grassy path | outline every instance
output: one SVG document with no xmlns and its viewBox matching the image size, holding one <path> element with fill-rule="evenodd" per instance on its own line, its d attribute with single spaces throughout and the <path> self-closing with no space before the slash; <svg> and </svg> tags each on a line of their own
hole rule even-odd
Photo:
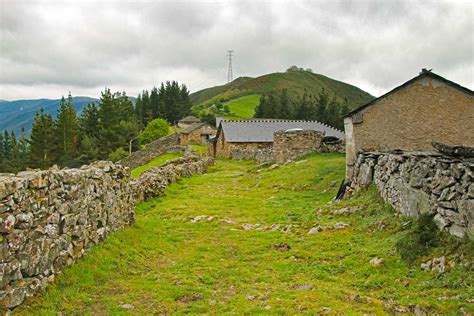
<svg viewBox="0 0 474 316">
<path fill-rule="evenodd" d="M 464 302 L 474 295 L 472 287 L 467 287 L 464 272 L 453 270 L 446 278 L 422 272 L 416 267 L 412 269 L 400 260 L 394 249 L 394 243 L 400 235 L 398 222 L 389 208 L 382 205 L 372 190 L 339 204 L 330 203 L 344 174 L 344 157 L 335 153 L 316 156 L 272 170 L 255 171 L 255 164 L 248 162 L 219 161 L 207 174 L 186 179 L 170 186 L 164 197 L 138 205 L 136 225 L 112 235 L 104 244 L 95 248 L 74 266 L 67 269 L 44 294 L 28 300 L 24 306 L 16 310 L 20 314 L 109 314 L 262 314 L 298 314 L 333 313 L 362 314 L 366 313 L 385 314 L 415 305 L 445 313 L 455 313 L 459 307 L 472 308 Z M 349 223 L 349 227 L 307 235 L 308 230 L 315 225 L 333 225 L 338 222 Z M 362 207 L 358 213 L 333 215 L 333 211 L 348 204 Z M 368 261 L 376 256 L 386 259 L 384 267 L 372 267 Z M 212 220 L 191 221 L 199 215 L 215 216 Z M 292 225 L 286 233 L 281 230 Z"/>
</svg>

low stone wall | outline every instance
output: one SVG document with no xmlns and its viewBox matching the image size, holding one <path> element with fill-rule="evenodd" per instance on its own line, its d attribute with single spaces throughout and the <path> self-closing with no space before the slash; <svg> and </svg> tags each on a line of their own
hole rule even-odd
<svg viewBox="0 0 474 316">
<path fill-rule="evenodd" d="M 270 143 L 242 143 L 237 145 L 233 144 L 229 145 L 230 149 L 230 155 L 232 159 L 239 160 L 255 160 L 259 162 L 265 162 L 272 161 L 273 157 L 272 144 Z"/>
<path fill-rule="evenodd" d="M 136 180 L 131 181 L 128 168 L 109 162 L 100 162 L 77 169 L 54 170 L 22 172 L 17 175 L 0 175 L 0 313 L 18 306 L 27 297 L 46 287 L 64 267 L 72 264 L 86 252 L 88 248 L 101 242 L 112 232 L 132 224 L 135 217 L 134 204 L 163 194 L 168 185 L 183 177 L 204 173 L 209 165 L 213 165 L 213 159 L 209 157 L 198 158 L 188 150 L 185 158 L 174 159 L 161 167 L 148 169 Z"/>
<path fill-rule="evenodd" d="M 398 154 L 382 153 L 360 153 L 354 166 L 354 170 L 347 193 L 358 190 L 363 187 L 367 187 L 373 181 L 383 199 L 390 204 L 398 211 L 407 216 L 417 216 L 422 213 L 430 213 L 434 215 L 434 220 L 440 229 L 445 229 L 457 237 L 462 237 L 467 234 L 472 239 L 474 235 L 474 159 L 466 159 L 450 157 L 432 153 L 419 153 L 411 152 Z"/>
<path fill-rule="evenodd" d="M 131 182 L 131 185 L 134 189 L 134 195 L 137 202 L 148 200 L 162 195 L 169 184 L 176 182 L 179 178 L 188 177 L 194 174 L 202 174 L 207 171 L 207 167 L 214 164 L 214 159 L 208 156 L 201 158 L 195 156 L 191 156 L 187 158 L 180 158 L 171 161 L 164 165 L 164 166 L 152 168 L 146 171 L 136 180 Z"/>
<path fill-rule="evenodd" d="M 25 298 L 44 288 L 65 266 L 70 265 L 83 255 L 87 249 L 105 239 L 109 233 L 134 223 L 134 206 L 135 202 L 129 182 L 129 173 L 124 167 L 108 162 L 100 162 L 78 169 L 55 170 L 22 172 L 15 176 L 0 176 L 0 311 L 19 305 Z"/>
<path fill-rule="evenodd" d="M 313 130 L 300 130 L 298 131 L 278 131 L 274 133 L 273 154 L 273 159 L 278 163 L 285 162 L 308 153 L 320 151 L 324 134 Z"/>
<path fill-rule="evenodd" d="M 266 162 L 274 161 L 278 163 L 282 163 L 312 152 L 338 152 L 345 153 L 345 146 L 343 141 L 331 142 L 325 142 L 324 134 L 313 130 L 296 130 L 294 131 L 278 131 L 274 133 L 274 141 L 265 143 L 244 143 L 225 143 L 223 148 L 221 144 L 216 144 L 220 147 L 218 152 L 218 156 L 223 157 L 229 157 L 238 160 L 255 160 L 261 163 Z M 211 145 L 209 149 L 212 155 L 213 148 Z"/>
<path fill-rule="evenodd" d="M 180 152 L 184 151 L 186 147 L 179 145 L 179 134 L 175 133 L 168 136 L 159 139 L 149 144 L 144 148 L 135 152 L 119 161 L 117 163 L 130 168 L 133 169 L 139 166 L 142 166 L 161 154 L 175 152 Z"/>
</svg>

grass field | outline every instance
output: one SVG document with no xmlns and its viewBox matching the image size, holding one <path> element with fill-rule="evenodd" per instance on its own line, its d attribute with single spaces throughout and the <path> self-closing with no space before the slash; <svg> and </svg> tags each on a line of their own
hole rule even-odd
<svg viewBox="0 0 474 316">
<path fill-rule="evenodd" d="M 145 171 L 153 167 L 158 167 L 170 160 L 176 159 L 183 156 L 181 153 L 165 153 L 155 158 L 148 163 L 142 166 L 136 168 L 131 171 L 131 175 L 133 178 L 137 178 Z"/>
<path fill-rule="evenodd" d="M 411 305 L 417 305 L 432 313 L 456 315 L 460 307 L 473 311 L 473 306 L 466 301 L 474 297 L 473 274 L 458 266 L 443 275 L 421 272 L 419 265 L 410 266 L 401 260 L 393 246 L 403 233 L 401 228 L 406 219 L 397 219 L 390 208 L 381 202 L 373 188 L 340 203 L 331 202 L 344 173 L 344 156 L 337 154 L 319 154 L 279 168 L 257 170 L 256 163 L 221 160 L 205 174 L 184 179 L 170 186 L 164 196 L 138 205 L 136 225 L 113 234 L 102 244 L 94 248 L 74 266 L 70 267 L 41 295 L 29 299 L 16 311 L 20 315 L 92 314 L 96 315 L 125 314 L 247 314 L 313 315 L 318 313 L 359 315 L 366 314 L 390 314 L 407 309 Z M 314 235 L 306 234 L 315 225 L 333 225 L 339 222 L 351 224 L 343 229 L 322 231 Z M 361 208 L 351 215 L 332 212 L 347 206 Z M 375 257 L 385 258 L 385 265 L 376 268 L 368 262 Z M 211 220 L 191 221 L 199 215 L 215 216 Z M 279 229 L 269 230 L 275 224 L 281 225 Z M 281 230 L 292 225 L 286 233 Z"/>
<path fill-rule="evenodd" d="M 255 113 L 255 108 L 259 105 L 260 95 L 247 95 L 249 96 L 244 96 L 230 101 L 225 103 L 229 106 L 230 112 L 233 114 L 228 117 L 227 116 L 224 118 L 231 119 L 248 119 L 253 117 Z"/>
</svg>

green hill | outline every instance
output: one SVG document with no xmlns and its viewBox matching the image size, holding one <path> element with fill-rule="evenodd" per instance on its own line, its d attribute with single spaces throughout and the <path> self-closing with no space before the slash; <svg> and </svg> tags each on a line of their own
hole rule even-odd
<svg viewBox="0 0 474 316">
<path fill-rule="evenodd" d="M 254 79 L 250 77 L 239 77 L 233 81 L 224 85 L 207 88 L 193 93 L 189 96 L 193 104 L 199 104 L 204 102 L 212 98 L 217 95 L 233 89 L 237 89 L 242 84 L 248 81 Z"/>
<path fill-rule="evenodd" d="M 191 100 L 195 104 L 194 109 L 197 113 L 219 103 L 223 103 L 249 95 L 259 96 L 260 95 L 287 89 L 290 97 L 295 98 L 302 95 L 305 91 L 310 94 L 317 95 L 323 88 L 329 93 L 330 97 L 335 96 L 341 103 L 347 98 L 349 108 L 353 109 L 372 100 L 374 97 L 368 93 L 352 85 L 332 79 L 323 75 L 300 70 L 298 71 L 289 71 L 282 73 L 273 73 L 254 78 L 246 77 L 239 78 L 230 83 L 223 85 L 201 90 L 191 94 Z M 235 112 L 235 106 L 231 114 L 235 116 L 244 117 Z M 248 107 L 244 111 L 249 112 Z M 250 103 L 256 105 L 254 101 Z"/>
</svg>

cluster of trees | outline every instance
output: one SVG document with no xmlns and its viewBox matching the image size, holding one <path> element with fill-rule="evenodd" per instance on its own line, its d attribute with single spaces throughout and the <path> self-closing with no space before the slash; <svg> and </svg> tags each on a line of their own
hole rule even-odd
<svg viewBox="0 0 474 316">
<path fill-rule="evenodd" d="M 19 138 L 18 139 L 13 131 L 9 133 L 6 129 L 4 133 L 0 133 L 0 172 L 14 172 L 22 169 L 22 166 L 26 164 L 28 160 L 28 140 L 23 129 Z"/>
<path fill-rule="evenodd" d="M 317 96 L 310 95 L 305 92 L 302 96 L 295 99 L 289 98 L 286 88 L 278 93 L 272 93 L 262 96 L 255 112 L 255 118 L 262 118 L 294 119 L 303 120 L 314 120 L 325 123 L 336 128 L 343 130 L 344 126 L 342 116 L 350 111 L 346 100 L 340 103 L 335 97 L 330 98 L 329 94 L 323 88 Z"/>
<path fill-rule="evenodd" d="M 192 103 L 189 97 L 189 91 L 185 85 L 179 85 L 177 81 L 168 82 L 161 84 L 160 88 L 154 87 L 149 93 L 146 89 L 137 98 L 135 110 L 137 115 L 144 126 L 152 120 L 156 118 L 162 118 L 173 124 L 174 124 L 180 119 L 191 114 Z"/>
<path fill-rule="evenodd" d="M 142 145 L 168 134 L 170 125 L 190 112 L 191 104 L 187 88 L 173 81 L 161 85 L 160 89 L 154 88 L 150 94 L 146 90 L 138 99 L 135 105 L 130 101 L 125 92 L 112 93 L 109 88 L 102 91 L 99 103 L 87 105 L 78 117 L 75 110 L 71 94 L 66 98 L 62 97 L 56 119 L 42 109 L 36 114 L 29 139 L 23 131 L 18 139 L 13 132 L 4 131 L 0 136 L 0 172 L 16 172 L 29 168 L 47 168 L 55 164 L 64 167 L 76 167 L 97 160 L 105 159 L 116 161 L 128 155 L 129 145 L 132 144 L 132 150 L 136 150 Z"/>
</svg>

